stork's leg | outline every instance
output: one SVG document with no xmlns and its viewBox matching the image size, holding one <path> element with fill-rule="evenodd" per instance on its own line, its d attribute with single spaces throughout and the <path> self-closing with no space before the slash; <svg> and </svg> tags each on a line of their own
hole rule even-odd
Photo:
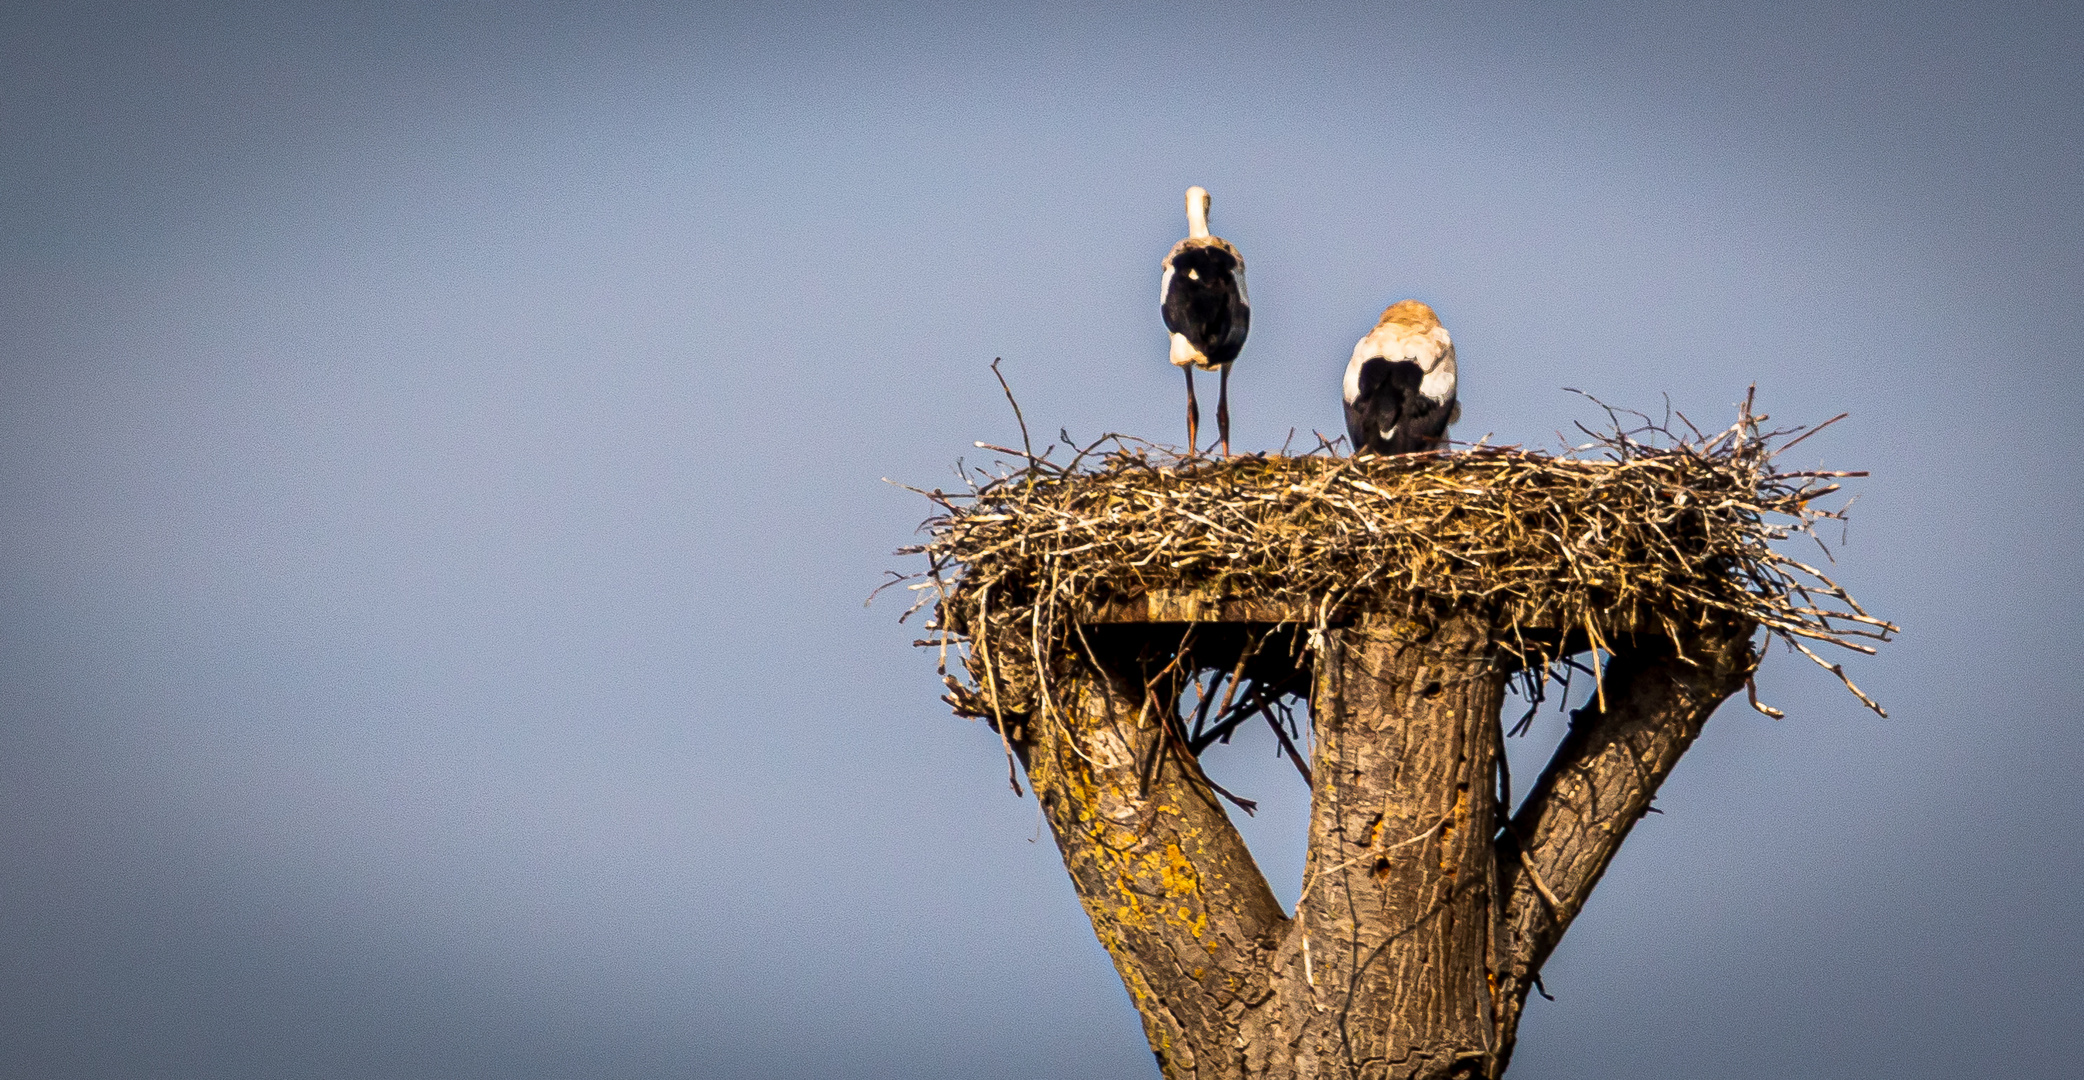
<svg viewBox="0 0 2084 1080">
<path fill-rule="evenodd" d="M 1199 412 L 1194 387 L 1193 368 L 1190 364 L 1182 367 L 1185 374 L 1187 393 L 1187 414 L 1188 440 L 1190 456 L 1198 453 L 1198 434 Z"/>
<path fill-rule="evenodd" d="M 1229 439 L 1228 434 L 1229 416 L 1227 408 L 1227 381 L 1230 368 L 1230 364 L 1225 364 L 1220 367 L 1219 400 L 1216 414 L 1217 418 L 1222 457 L 1230 457 Z"/>
</svg>

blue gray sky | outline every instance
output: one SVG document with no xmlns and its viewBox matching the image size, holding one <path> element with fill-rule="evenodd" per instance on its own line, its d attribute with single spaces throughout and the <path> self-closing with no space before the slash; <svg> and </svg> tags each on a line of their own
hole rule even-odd
<svg viewBox="0 0 2084 1080">
<path fill-rule="evenodd" d="M 1548 446 L 1589 408 L 1561 387 L 1720 422 L 1751 382 L 1777 419 L 1852 418 L 1802 446 L 1804 461 L 1873 470 L 1838 555 L 1843 580 L 1906 633 L 1851 674 L 1893 710 L 1879 721 L 1799 656 L 1772 655 L 1759 685 L 1786 721 L 1730 708 L 1713 721 L 1551 965 L 1513 1073 L 1530 1077 L 2060 1077 L 2078 1072 L 2084 745 L 2070 677 L 2083 624 L 2077 358 L 2084 342 L 2084 20 L 2074 5 L 1126 5 L 636 6 L 629 5 L 14 5 L 0 11 L 0 882 L 0 1074 L 60 1078 L 1155 1077 L 1131 1008 L 987 730 L 949 718 L 896 604 L 861 605 L 927 508 L 880 478 L 938 484 L 974 441 L 1017 437 L 987 364 L 998 355 L 1038 430 L 1180 437 L 1180 391 L 1156 314 L 1156 261 L 1183 230 L 1180 191 L 1199 182 L 1251 266 L 1256 325 L 1232 386 L 1241 449 L 1338 426 L 1337 380 L 1352 342 L 1401 296 L 1433 303 L 1459 343 L 1467 436 Z M 1305 792 L 1267 745 L 1244 738 L 1210 763 L 1267 807 L 1246 829 L 1282 896 L 1296 892 Z M 1552 713 L 1515 752 L 1529 776 L 1561 725 Z"/>
</svg>

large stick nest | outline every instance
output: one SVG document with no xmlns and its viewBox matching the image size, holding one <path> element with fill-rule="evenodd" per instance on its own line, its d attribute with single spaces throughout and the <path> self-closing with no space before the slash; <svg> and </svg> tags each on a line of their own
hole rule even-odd
<svg viewBox="0 0 2084 1080">
<path fill-rule="evenodd" d="M 1711 434 L 1648 421 L 1628 431 L 1612 409 L 1612 429 L 1560 455 L 1485 446 L 1427 454 L 1349 457 L 1322 443 L 1313 453 L 1210 460 L 1115 435 L 1086 446 L 1061 465 L 1031 451 L 992 447 L 1017 462 L 994 475 L 970 469 L 968 492 L 923 491 L 941 510 L 923 525 L 930 539 L 900 553 L 925 555 L 929 566 L 910 587 L 934 606 L 935 647 L 959 649 L 968 679 L 946 678 L 958 713 L 1003 721 L 1048 705 L 1050 674 L 1091 645 L 1079 631 L 1106 605 L 1168 593 L 1248 600 L 1319 630 L 1360 613 L 1389 612 L 1419 617 L 1475 608 L 1492 618 L 1509 650 L 1543 669 L 1568 640 L 1597 649 L 1648 631 L 1682 644 L 1687 628 L 1719 621 L 1757 624 L 1837 675 L 1869 708 L 1881 709 L 1809 646 L 1822 643 L 1868 653 L 1898 628 L 1869 614 L 1822 570 L 1775 547 L 1801 533 L 1822 545 L 1814 526 L 1845 514 L 1812 505 L 1857 472 L 1779 471 L 1774 459 L 1816 428 L 1766 430 L 1746 399 L 1733 426 Z"/>
</svg>

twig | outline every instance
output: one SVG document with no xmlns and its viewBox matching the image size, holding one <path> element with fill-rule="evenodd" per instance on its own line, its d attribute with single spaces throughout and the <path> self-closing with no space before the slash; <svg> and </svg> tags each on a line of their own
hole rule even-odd
<svg viewBox="0 0 2084 1080">
<path fill-rule="evenodd" d="M 1014 412 L 1021 431 L 1025 457 L 1032 463 L 1037 460 L 1032 451 L 1032 446 L 1022 412 L 1007 382 L 998 369 L 1003 358 L 994 358 L 990 368 L 994 376 L 1000 384 L 1007 399 Z"/>
<path fill-rule="evenodd" d="M 1543 879 L 1523 845 L 1515 837 L 1514 844 L 1521 863 L 1528 874 L 1530 882 L 1537 892 L 1548 905 L 1559 923 L 1566 923 L 1568 919 L 1564 906 Z"/>
<path fill-rule="evenodd" d="M 1314 788 L 1311 770 L 1283 727 L 1263 701 L 1258 710 L 1260 715 L 1264 716 L 1279 742 L 1281 748 L 1291 760 L 1305 781 L 1306 786 Z"/>
<path fill-rule="evenodd" d="M 996 730 L 1000 738 L 1007 762 L 1009 783 L 1018 798 L 1024 795 L 1017 778 L 1017 765 L 1002 710 L 997 682 L 990 656 L 989 640 L 988 607 L 989 586 L 985 585 L 979 595 L 979 619 L 982 624 L 982 634 L 973 635 L 972 640 L 981 659 L 990 694 Z"/>
<path fill-rule="evenodd" d="M 1785 718 L 1785 714 L 1782 710 L 1762 704 L 1757 695 L 1755 679 L 1747 677 L 1745 685 L 1750 706 L 1760 713 L 1776 720 Z"/>
</svg>

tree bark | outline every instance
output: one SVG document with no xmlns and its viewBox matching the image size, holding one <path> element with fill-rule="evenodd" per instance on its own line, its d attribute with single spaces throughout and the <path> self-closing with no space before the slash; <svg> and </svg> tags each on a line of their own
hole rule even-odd
<svg viewBox="0 0 2084 1080">
<path fill-rule="evenodd" d="M 1504 1072 L 1525 998 L 1543 964 L 1665 777 L 1719 702 L 1742 685 L 1756 664 L 1748 627 L 1708 627 L 1686 643 L 1685 654 L 1651 642 L 1608 663 L 1600 700 L 1573 713 L 1573 726 L 1509 827 L 1500 818 L 1495 789 L 1503 686 L 1513 663 L 1486 619 L 1464 612 L 1430 625 L 1377 617 L 1327 632 L 1316 654 L 1312 703 L 1314 786 L 1304 888 L 1294 917 L 1283 912 L 1185 742 L 1171 694 L 1147 686 L 1143 669 L 1087 653 L 1073 661 L 1035 712 L 1008 727 L 1084 907 L 1137 1007 L 1162 1072 L 1168 1079 L 1377 1080 L 1495 1077 Z"/>
<path fill-rule="evenodd" d="M 1409 1080 L 1480 1072 L 1492 1041 L 1493 1007 L 1488 977 L 1495 925 L 1493 854 L 1495 727 L 1507 671 L 1485 623 L 1458 616 L 1433 629 L 1405 620 L 1372 622 L 1330 633 L 1321 656 L 1312 712 L 1316 742 L 1309 854 L 1282 990 L 1291 1032 L 1283 1076 L 1361 1077 Z"/>
<path fill-rule="evenodd" d="M 1097 671 L 1085 668 L 1058 683 L 1065 700 L 1039 708 L 1022 745 L 1027 771 L 1081 901 L 1143 1019 L 1147 1037 L 1166 1078 L 1240 1077 L 1245 1017 L 1271 997 L 1272 956 L 1289 923 L 1242 839 L 1211 791 L 1177 729 L 1177 719 L 1128 671 Z"/>
<path fill-rule="evenodd" d="M 1713 709 L 1747 683 L 1760 659 L 1750 640 L 1756 627 L 1745 624 L 1703 627 L 1682 654 L 1663 638 L 1649 638 L 1636 650 L 1617 654 L 1604 672 L 1602 694 L 1573 712 L 1571 727 L 1500 840 L 1499 872 L 1504 883 L 1504 933 L 1509 964 L 1501 974 L 1500 1044 L 1503 1051 L 1499 1072 L 1509 1057 L 1519 1017 L 1540 970 L 1638 820 L 1648 813 L 1659 787 L 1702 730 Z"/>
</svg>

